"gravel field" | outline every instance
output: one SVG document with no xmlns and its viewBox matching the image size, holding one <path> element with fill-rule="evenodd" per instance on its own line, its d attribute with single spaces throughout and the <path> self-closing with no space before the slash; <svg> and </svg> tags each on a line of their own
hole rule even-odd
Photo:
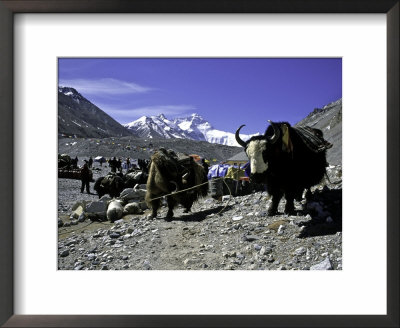
<svg viewBox="0 0 400 328">
<path fill-rule="evenodd" d="M 222 200 L 217 200 L 207 197 L 194 204 L 191 213 L 183 214 L 183 209 L 179 207 L 175 209 L 175 218 L 171 223 L 163 219 L 167 211 L 166 206 L 162 207 L 156 219 L 149 219 L 150 209 L 139 215 L 127 215 L 115 222 L 92 222 L 88 219 L 71 220 L 69 216 L 76 201 L 98 201 L 97 195 L 81 194 L 79 180 L 59 179 L 59 221 L 63 222 L 64 226 L 59 227 L 58 258 L 58 267 L 62 270 L 250 270 L 342 270 L 342 211 L 341 166 L 331 166 L 328 172 L 331 180 L 313 188 L 313 197 L 302 211 L 303 204 L 296 202 L 297 216 L 288 216 L 283 214 L 285 202 L 281 201 L 279 209 L 280 215 L 267 216 L 266 212 L 271 202 L 266 192 L 258 192 L 239 197 L 224 196 Z M 94 178 L 107 173 L 108 169 L 104 167 L 102 172 L 95 172 Z"/>
</svg>

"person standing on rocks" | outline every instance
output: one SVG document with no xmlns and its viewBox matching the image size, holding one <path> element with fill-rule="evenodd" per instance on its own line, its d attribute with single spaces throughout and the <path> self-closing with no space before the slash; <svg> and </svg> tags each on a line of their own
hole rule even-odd
<svg viewBox="0 0 400 328">
<path fill-rule="evenodd" d="M 78 157 L 76 156 L 73 162 L 73 167 L 76 168 L 77 168 L 78 164 Z"/>
<path fill-rule="evenodd" d="M 116 173 L 117 163 L 116 157 L 113 157 L 115 158 L 109 160 L 109 165 L 111 169 L 111 173 L 112 172 Z"/>
<path fill-rule="evenodd" d="M 86 160 L 85 159 L 85 163 L 82 168 L 80 174 L 81 172 L 81 183 L 82 181 L 81 188 L 81 192 L 82 194 L 86 186 L 86 190 L 89 195 L 90 193 L 90 171 Z"/>
<path fill-rule="evenodd" d="M 208 174 L 209 169 L 209 165 L 205 159 L 204 157 L 202 160 L 202 165 L 206 173 Z"/>
<path fill-rule="evenodd" d="M 92 157 L 90 157 L 88 163 L 88 167 L 91 168 L 93 163 L 93 161 Z"/>
<path fill-rule="evenodd" d="M 116 166 L 119 172 L 122 173 L 122 161 L 120 157 L 117 161 L 117 162 Z"/>
</svg>

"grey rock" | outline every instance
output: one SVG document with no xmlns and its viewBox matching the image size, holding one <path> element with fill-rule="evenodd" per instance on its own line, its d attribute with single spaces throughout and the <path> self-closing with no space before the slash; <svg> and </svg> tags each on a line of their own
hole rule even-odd
<svg viewBox="0 0 400 328">
<path fill-rule="evenodd" d="M 143 212 L 141 208 L 139 203 L 137 202 L 131 202 L 133 203 L 128 203 L 124 208 L 124 213 L 129 214 L 142 214 Z"/>
<path fill-rule="evenodd" d="M 100 201 L 106 203 L 112 199 L 110 196 L 106 195 L 102 196 L 99 200 Z"/>
<path fill-rule="evenodd" d="M 256 251 L 260 251 L 262 248 L 263 247 L 257 244 L 253 244 L 255 245 L 253 246 Z"/>
<path fill-rule="evenodd" d="M 60 253 L 60 257 L 66 257 L 70 254 L 69 250 L 64 250 L 64 251 Z"/>
<path fill-rule="evenodd" d="M 299 247 L 301 248 L 297 248 L 294 253 L 299 256 L 306 254 L 307 250 L 305 247 Z"/>
<path fill-rule="evenodd" d="M 71 210 L 74 211 L 77 209 L 79 208 L 77 207 L 82 207 L 83 211 L 85 211 L 86 206 L 86 202 L 84 201 L 79 201 L 77 202 L 72 206 Z"/>
<path fill-rule="evenodd" d="M 115 239 L 120 237 L 121 236 L 120 233 L 116 232 L 112 232 L 109 236 L 110 238 L 114 238 Z"/>
<path fill-rule="evenodd" d="M 250 241 L 248 242 L 254 241 L 259 239 L 260 238 L 254 235 L 247 235 L 242 238 L 246 241 Z"/>
<path fill-rule="evenodd" d="M 144 200 L 146 192 L 146 190 L 141 189 L 127 188 L 122 191 L 120 195 L 120 198 L 124 200 L 124 201 L 135 200 L 141 201 Z"/>
<path fill-rule="evenodd" d="M 323 261 L 317 264 L 310 267 L 310 270 L 332 270 L 333 268 L 331 263 L 328 257 L 326 257 Z"/>
<path fill-rule="evenodd" d="M 81 213 L 81 214 L 78 218 L 78 222 L 84 222 L 86 220 L 86 216 L 85 213 Z"/>
<path fill-rule="evenodd" d="M 91 202 L 87 205 L 86 210 L 87 213 L 91 213 L 106 212 L 107 208 L 107 204 L 106 202 L 98 201 L 94 201 L 92 202 Z"/>
<path fill-rule="evenodd" d="M 150 263 L 150 261 L 149 260 L 145 260 L 143 264 L 144 269 L 149 270 L 151 270 L 152 269 Z"/>
<path fill-rule="evenodd" d="M 120 201 L 116 200 L 113 200 L 115 201 L 110 202 L 107 209 L 107 219 L 113 222 L 120 219 L 122 217 L 123 213 L 123 208 Z"/>
<path fill-rule="evenodd" d="M 64 224 L 64 223 L 59 217 L 58 222 L 58 226 L 59 228 L 63 226 Z"/>
</svg>

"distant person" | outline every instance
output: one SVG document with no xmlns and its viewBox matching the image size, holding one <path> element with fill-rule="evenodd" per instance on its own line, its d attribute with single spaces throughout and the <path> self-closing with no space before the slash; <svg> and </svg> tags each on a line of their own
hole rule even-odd
<svg viewBox="0 0 400 328">
<path fill-rule="evenodd" d="M 73 162 L 73 167 L 76 168 L 78 167 L 78 157 L 76 156 Z"/>
<path fill-rule="evenodd" d="M 121 158 L 119 158 L 116 163 L 116 167 L 121 174 L 122 171 L 122 162 Z"/>
<path fill-rule="evenodd" d="M 130 166 L 131 166 L 129 157 L 127 159 L 126 157 L 126 162 L 127 172 L 130 168 Z"/>
<path fill-rule="evenodd" d="M 116 173 L 117 163 L 116 157 L 113 157 L 115 158 L 109 160 L 109 165 L 111 169 L 111 173 L 112 172 Z"/>
<path fill-rule="evenodd" d="M 92 168 L 93 161 L 92 157 L 90 157 L 88 163 L 88 167 L 91 168 Z"/>
<path fill-rule="evenodd" d="M 82 181 L 81 188 L 81 192 L 82 194 L 86 186 L 86 190 L 89 195 L 90 193 L 90 171 L 86 160 L 85 159 L 85 163 L 81 169 L 80 174 L 81 172 L 81 183 Z"/>
<path fill-rule="evenodd" d="M 203 157 L 202 161 L 202 165 L 206 173 L 208 173 L 209 169 L 209 165 L 205 159 Z"/>
</svg>

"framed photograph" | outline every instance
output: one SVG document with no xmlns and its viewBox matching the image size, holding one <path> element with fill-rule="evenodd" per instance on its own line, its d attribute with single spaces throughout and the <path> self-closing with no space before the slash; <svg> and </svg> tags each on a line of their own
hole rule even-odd
<svg viewBox="0 0 400 328">
<path fill-rule="evenodd" d="M 291 0 L 280 2 L 220 2 L 96 1 L 82 3 L 66 1 L 0 1 L 1 43 L 1 144 L 4 157 L 1 173 L 1 278 L 0 323 L 5 326 L 244 326 L 289 327 L 306 326 L 399 326 L 398 260 L 399 78 L 399 1 L 303 2 Z M 200 184 L 208 196 L 194 203 Z M 160 188 L 160 171 L 168 182 Z M 168 171 L 161 169 L 168 162 Z"/>
</svg>

